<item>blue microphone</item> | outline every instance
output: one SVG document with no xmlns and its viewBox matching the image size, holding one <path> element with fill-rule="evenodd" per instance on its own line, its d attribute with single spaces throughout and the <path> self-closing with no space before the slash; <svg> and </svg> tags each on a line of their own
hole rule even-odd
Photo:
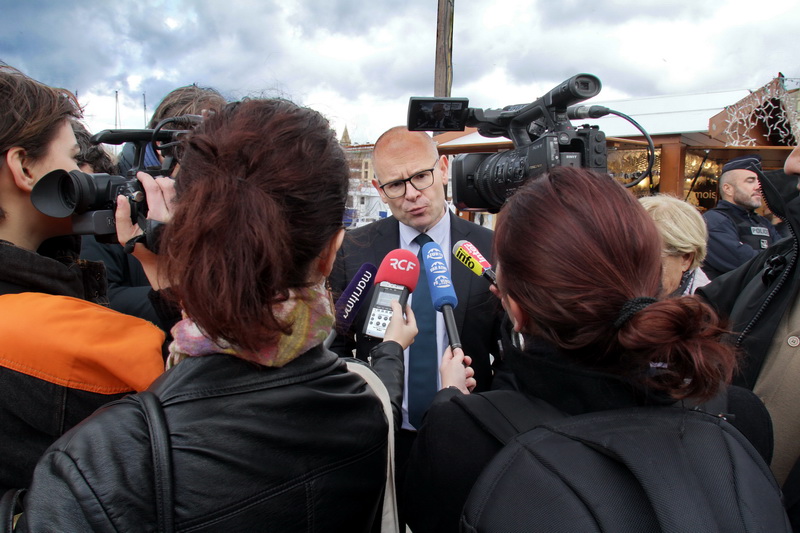
<svg viewBox="0 0 800 533">
<path fill-rule="evenodd" d="M 448 338 L 452 349 L 461 348 L 460 337 L 457 330 L 453 310 L 458 304 L 457 297 L 453 288 L 444 254 L 441 248 L 434 241 L 424 245 L 422 249 L 422 257 L 434 308 L 443 314 Z"/>
</svg>

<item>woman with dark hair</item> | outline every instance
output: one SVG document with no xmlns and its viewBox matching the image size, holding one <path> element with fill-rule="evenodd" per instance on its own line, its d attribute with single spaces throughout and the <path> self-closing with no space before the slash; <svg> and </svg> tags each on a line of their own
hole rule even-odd
<svg viewBox="0 0 800 533">
<path fill-rule="evenodd" d="M 87 236 L 82 241 L 81 258 L 104 263 L 108 282 L 108 293 L 109 305 L 112 309 L 148 320 L 160 327 L 169 335 L 170 322 L 164 323 L 154 307 L 159 304 L 157 296 L 152 293 L 147 277 L 136 259 L 125 253 L 122 247 L 116 243 L 97 242 L 93 236 Z M 225 106 L 226 100 L 217 90 L 209 87 L 201 87 L 193 84 L 172 89 L 159 103 L 150 120 L 147 127 L 153 130 L 162 120 L 185 115 L 199 115 L 204 111 L 216 111 Z M 111 172 L 126 176 L 135 163 L 135 143 L 126 143 L 119 155 L 117 171 Z M 144 166 L 148 168 L 162 168 L 162 159 L 149 142 L 144 153 Z M 164 129 L 184 129 L 194 125 L 181 122 L 165 124 Z M 95 172 L 107 172 L 107 170 L 95 170 Z"/>
<path fill-rule="evenodd" d="M 80 237 L 72 236 L 72 218 L 54 218 L 37 211 L 31 200 L 31 192 L 42 177 L 54 170 L 78 170 L 79 147 L 71 125 L 81 116 L 81 109 L 72 93 L 44 85 L 9 66 L 0 63 L 0 337 L 3 347 L 0 363 L 0 491 L 29 485 L 36 461 L 57 438 L 102 405 L 130 393 L 145 389 L 165 369 L 160 347 L 165 335 L 148 322 L 113 312 L 106 307 L 106 282 L 103 264 L 78 260 Z"/>
<path fill-rule="evenodd" d="M 137 243 L 134 251 L 157 289 L 169 288 L 184 315 L 174 328 L 167 371 L 138 400 L 145 403 L 153 392 L 163 410 L 163 426 L 143 414 L 136 397 L 105 407 L 53 446 L 37 467 L 18 526 L 20 531 L 151 530 L 166 522 L 181 530 L 369 531 L 379 513 L 387 475 L 387 419 L 381 402 L 358 374 L 348 371 L 344 361 L 322 346 L 334 323 L 333 305 L 325 283 L 344 233 L 342 223 L 349 177 L 346 157 L 327 121 L 316 112 L 282 100 L 253 99 L 230 104 L 208 117 L 184 140 L 180 174 L 175 180 L 138 175 L 145 189 L 152 218 L 168 221 L 156 256 Z M 417 333 L 411 316 L 406 324 L 397 311 L 381 348 L 373 353 L 373 366 L 387 357 L 394 372 L 402 374 L 402 351 Z M 122 243 L 142 232 L 130 223 L 128 201 L 120 197 L 117 208 L 118 235 Z M 165 450 L 171 465 L 161 470 L 157 455 Z M 164 496 L 164 487 L 171 488 L 171 497 Z"/>
<path fill-rule="evenodd" d="M 535 405 L 547 404 L 547 409 L 539 409 L 530 427 L 549 420 L 553 412 L 566 416 L 639 406 L 693 405 L 715 397 L 730 379 L 736 363 L 732 348 L 718 342 L 723 331 L 714 311 L 695 297 L 661 299 L 661 241 L 655 224 L 635 198 L 611 178 L 573 167 L 556 167 L 545 176 L 531 180 L 514 193 L 499 214 L 494 241 L 499 293 L 514 332 L 504 331 L 504 353 L 524 397 L 537 399 Z M 404 493 L 408 506 L 409 524 L 416 533 L 458 531 L 460 517 L 470 490 L 483 469 L 503 446 L 461 407 L 458 391 L 444 390 L 427 415 L 412 452 Z M 745 399 L 730 397 L 726 412 L 758 411 L 753 425 L 766 424 L 766 434 L 746 428 L 764 455 L 771 453 L 771 432 L 762 407 L 754 396 L 745 394 Z M 446 365 L 458 363 L 458 358 L 444 360 L 442 371 L 454 375 Z"/>
</svg>

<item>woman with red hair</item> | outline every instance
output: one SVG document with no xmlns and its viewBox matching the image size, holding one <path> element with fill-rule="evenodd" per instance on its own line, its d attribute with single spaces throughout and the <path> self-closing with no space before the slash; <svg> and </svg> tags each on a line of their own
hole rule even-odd
<svg viewBox="0 0 800 533">
<path fill-rule="evenodd" d="M 373 523 L 392 507 L 382 507 L 388 478 L 389 418 L 385 406 L 360 372 L 349 372 L 345 362 L 323 345 L 333 327 L 336 314 L 325 282 L 344 234 L 342 223 L 350 174 L 346 157 L 326 119 L 317 112 L 279 99 L 251 99 L 230 104 L 210 115 L 181 143 L 181 171 L 175 180 L 139 174 L 153 220 L 167 222 L 154 255 L 138 240 L 144 228 L 131 224 L 128 200 L 119 196 L 116 215 L 118 238 L 132 247 L 156 289 L 170 293 L 183 315 L 173 328 L 167 370 L 147 391 L 102 408 L 50 448 L 36 467 L 16 531 L 185 531 L 371 531 Z M 402 379 L 402 353 L 416 334 L 411 313 L 406 324 L 397 312 L 392 319 L 381 354 L 372 353 L 372 365 L 386 358 L 396 383 Z M 148 233 L 146 245 L 156 248 Z"/>
<path fill-rule="evenodd" d="M 556 167 L 548 174 L 532 180 L 516 191 L 500 212 L 494 241 L 499 295 L 511 322 L 504 332 L 506 362 L 511 366 L 520 391 L 519 401 L 540 406 L 530 428 L 552 418 L 553 411 L 563 417 L 638 406 L 692 406 L 714 398 L 731 378 L 737 361 L 732 348 L 719 342 L 724 330 L 711 308 L 693 296 L 661 299 L 661 240 L 655 224 L 634 197 L 610 177 L 579 168 Z M 483 469 L 503 446 L 462 407 L 463 394 L 451 390 L 441 395 L 426 415 L 408 466 L 409 478 L 404 488 L 410 524 L 415 533 L 457 531 L 462 510 L 472 487 Z M 768 461 L 772 435 L 762 404 L 747 391 L 729 392 L 727 413 L 738 413 L 737 423 Z M 448 364 L 461 362 L 460 355 L 444 359 L 442 375 L 458 375 Z"/>
</svg>

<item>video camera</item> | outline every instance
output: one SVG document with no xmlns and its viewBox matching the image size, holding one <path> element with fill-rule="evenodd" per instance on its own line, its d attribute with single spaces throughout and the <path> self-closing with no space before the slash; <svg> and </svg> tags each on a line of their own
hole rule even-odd
<svg viewBox="0 0 800 533">
<path fill-rule="evenodd" d="M 115 208 L 117 196 L 122 195 L 128 198 L 131 208 L 131 220 L 142 225 L 147 216 L 147 204 L 144 190 L 136 177 L 137 172 L 142 171 L 154 176 L 170 177 L 178 161 L 174 149 L 189 129 L 163 129 L 168 124 L 193 125 L 203 120 L 200 115 L 183 115 L 162 120 L 154 129 L 128 129 L 104 130 L 92 136 L 91 143 L 120 145 L 129 142 L 134 143 L 134 163 L 125 176 L 114 176 L 104 173 L 90 174 L 78 170 L 68 171 L 61 169 L 55 170 L 42 177 L 34 186 L 31 192 L 31 202 L 42 213 L 55 218 L 72 217 L 74 235 L 97 235 L 100 242 L 116 242 Z M 148 145 L 163 157 L 161 166 L 146 167 L 145 156 Z"/>
<path fill-rule="evenodd" d="M 469 108 L 467 98 L 442 98 L 412 97 L 409 104 L 408 129 L 414 131 L 463 131 L 467 126 L 476 128 L 485 137 L 506 137 L 512 140 L 515 149 L 503 152 L 460 154 L 454 157 L 452 174 L 454 203 L 460 210 L 497 212 L 518 187 L 528 179 L 556 166 L 584 167 L 601 173 L 607 172 L 606 135 L 596 126 L 584 125 L 576 129 L 569 119 L 599 118 L 609 111 L 599 106 L 568 107 L 599 94 L 601 87 L 600 79 L 590 74 L 578 74 L 563 82 L 532 103 L 508 106 L 500 110 Z"/>
</svg>

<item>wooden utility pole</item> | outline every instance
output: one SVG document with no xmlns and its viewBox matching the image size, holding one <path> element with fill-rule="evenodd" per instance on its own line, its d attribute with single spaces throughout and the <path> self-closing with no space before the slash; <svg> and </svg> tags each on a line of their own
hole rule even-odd
<svg viewBox="0 0 800 533">
<path fill-rule="evenodd" d="M 439 97 L 449 97 L 451 93 L 452 79 L 453 16 L 454 8 L 454 0 L 438 0 L 438 10 L 436 42 L 435 70 L 434 89 L 434 96 Z"/>
</svg>

